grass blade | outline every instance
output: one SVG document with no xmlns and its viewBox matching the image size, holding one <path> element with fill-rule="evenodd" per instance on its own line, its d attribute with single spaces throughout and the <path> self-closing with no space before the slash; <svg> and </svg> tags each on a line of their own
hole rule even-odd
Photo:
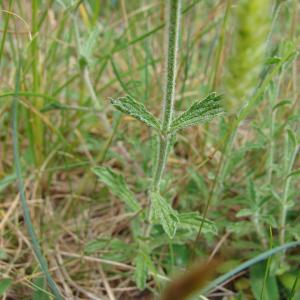
<svg viewBox="0 0 300 300">
<path fill-rule="evenodd" d="M 280 252 L 282 252 L 295 247 L 300 247 L 300 241 L 295 241 L 297 242 L 293 242 L 285 244 L 281 246 L 276 247 L 270 250 L 266 251 L 259 255 L 243 263 L 231 271 L 219 277 L 208 285 L 207 287 L 202 290 L 203 295 L 208 293 L 219 286 L 223 283 L 237 274 L 246 269 L 257 263 L 265 260 L 271 256 Z"/>
<path fill-rule="evenodd" d="M 13 101 L 12 107 L 13 129 L 13 143 L 14 161 L 18 183 L 18 185 L 25 223 L 27 227 L 29 235 L 31 239 L 33 250 L 43 272 L 52 291 L 54 295 L 57 300 L 61 300 L 63 299 L 56 285 L 49 272 L 46 260 L 42 254 L 40 247 L 33 225 L 31 221 L 30 212 L 27 204 L 24 185 L 22 175 L 21 164 L 20 159 L 18 139 L 18 101 L 17 97 L 19 89 L 20 69 L 21 63 L 19 62 L 15 85 L 15 95 Z"/>
</svg>

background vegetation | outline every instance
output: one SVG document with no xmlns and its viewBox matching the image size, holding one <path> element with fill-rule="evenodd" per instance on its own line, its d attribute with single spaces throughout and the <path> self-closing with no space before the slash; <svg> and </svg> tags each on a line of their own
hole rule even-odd
<svg viewBox="0 0 300 300">
<path fill-rule="evenodd" d="M 121 96 L 129 95 L 144 105 L 157 118 L 161 117 L 164 82 L 166 11 L 165 1 L 125 0 L 90 1 L 60 0 L 2 0 L 0 6 L 0 296 L 4 299 L 51 299 L 55 293 L 52 278 L 64 299 L 151 299 L 160 295 L 167 281 L 200 257 L 204 262 L 221 255 L 221 263 L 214 277 L 225 275 L 225 284 L 221 288 L 218 282 L 202 292 L 210 299 L 300 299 L 299 248 L 282 251 L 271 257 L 268 251 L 279 246 L 288 247 L 300 239 L 299 168 L 299 61 L 298 56 L 300 3 L 296 0 L 251 1 L 259 5 L 241 9 L 244 1 L 224 0 L 185 0 L 182 4 L 176 78 L 175 116 L 213 92 L 224 93 L 224 107 L 228 113 L 203 125 L 178 131 L 176 139 L 172 143 L 165 173 L 160 183 L 160 211 L 167 212 L 162 219 L 149 217 L 149 197 L 154 159 L 155 139 L 151 130 L 131 116 L 120 113 L 113 107 Z M 250 263 L 239 272 L 229 273 L 248 259 Z M 250 260 L 260 255 L 268 259 L 256 264 Z M 32 227 L 28 223 L 30 214 Z"/>
</svg>

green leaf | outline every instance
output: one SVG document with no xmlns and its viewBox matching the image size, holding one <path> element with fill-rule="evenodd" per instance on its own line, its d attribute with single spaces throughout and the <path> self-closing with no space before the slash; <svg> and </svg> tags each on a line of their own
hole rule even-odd
<svg viewBox="0 0 300 300">
<path fill-rule="evenodd" d="M 217 97 L 216 93 L 211 93 L 211 94 L 204 99 L 205 100 L 196 101 L 189 109 L 173 120 L 170 131 L 175 131 L 180 130 L 184 128 L 200 124 L 205 123 L 222 114 L 225 113 L 220 104 L 221 98 L 220 94 Z"/>
<path fill-rule="evenodd" d="M 143 104 L 135 100 L 132 96 L 128 95 L 127 96 L 118 98 L 119 99 L 111 99 L 111 102 L 114 107 L 120 111 L 129 115 L 151 127 L 159 131 L 160 131 L 160 124 L 158 120 L 147 110 Z"/>
<path fill-rule="evenodd" d="M 232 278 L 237 274 L 250 267 L 258 263 L 267 259 L 273 255 L 286 250 L 291 248 L 300 247 L 300 241 L 296 241 L 296 242 L 287 243 L 281 246 L 276 247 L 266 251 L 251 259 L 243 263 L 232 270 L 222 275 L 210 283 L 202 290 L 202 294 L 206 294 L 210 291 L 221 285 L 225 282 Z"/>
<path fill-rule="evenodd" d="M 139 251 L 139 252 L 134 261 L 136 269 L 134 274 L 134 278 L 137 286 L 140 290 L 144 290 L 145 289 L 149 271 L 148 267 L 146 254 L 142 251 Z"/>
<path fill-rule="evenodd" d="M 150 193 L 151 203 L 151 209 L 152 221 L 158 221 L 162 226 L 164 230 L 171 239 L 173 238 L 176 232 L 177 226 L 179 222 L 178 215 L 178 214 L 162 196 L 157 192 L 152 192 Z"/>
<path fill-rule="evenodd" d="M 46 291 L 47 287 L 47 284 L 44 278 L 45 277 L 39 277 L 34 280 L 34 283 L 37 288 L 34 292 L 33 295 L 32 300 L 49 300 L 48 292 Z"/>
<path fill-rule="evenodd" d="M 4 294 L 12 284 L 12 280 L 9 278 L 5 278 L 1 280 L 0 283 L 0 296 Z"/>
<path fill-rule="evenodd" d="M 183 213 L 179 213 L 178 215 L 179 223 L 178 227 L 186 229 L 194 229 L 199 230 L 200 226 L 202 225 L 202 231 L 205 232 L 209 232 L 215 234 L 217 233 L 217 229 L 214 223 L 211 221 L 207 219 L 202 220 L 204 219 L 203 218 L 198 212 L 187 212 Z M 203 226 L 202 223 L 202 221 L 203 222 Z"/>
<path fill-rule="evenodd" d="M 287 290 L 291 291 L 294 289 L 295 292 L 300 293 L 300 283 L 299 276 L 300 274 L 298 270 L 296 271 L 287 272 L 279 276 L 279 279 L 282 284 Z M 291 299 L 295 300 L 298 298 L 292 298 Z"/>
<path fill-rule="evenodd" d="M 42 112 L 46 112 L 54 110 L 67 110 L 68 108 L 68 107 L 56 101 L 52 101 L 52 102 L 46 104 L 40 111 Z"/>
<path fill-rule="evenodd" d="M 273 56 L 275 57 L 271 57 L 267 58 L 266 62 L 264 62 L 268 65 L 276 64 L 280 62 L 282 58 L 281 57 Z"/>
<path fill-rule="evenodd" d="M 296 149 L 295 148 L 297 144 L 297 140 L 296 135 L 292 129 L 288 128 L 287 129 L 287 133 L 290 145 L 291 145 L 292 149 Z"/>
<path fill-rule="evenodd" d="M 296 176 L 300 175 L 300 169 L 298 169 L 293 171 L 287 175 L 287 179 L 289 177 Z"/>
<path fill-rule="evenodd" d="M 192 180 L 195 184 L 196 186 L 196 190 L 197 196 L 201 196 L 205 198 L 205 200 L 208 196 L 208 188 L 203 175 L 199 174 L 199 172 L 192 169 L 188 169 L 188 172 Z"/>
<path fill-rule="evenodd" d="M 7 252 L 6 254 L 5 250 L 0 248 L 0 260 L 6 260 L 8 257 Z"/>
<path fill-rule="evenodd" d="M 252 178 L 248 179 L 247 186 L 247 195 L 249 199 L 252 203 L 255 203 L 257 198 L 256 193 L 255 187 L 252 179 L 250 179 Z"/>
<path fill-rule="evenodd" d="M 285 100 L 281 101 L 274 106 L 272 110 L 274 111 L 279 108 L 283 106 L 292 104 L 292 101 L 290 100 Z"/>
<path fill-rule="evenodd" d="M 57 0 L 57 2 L 61 5 L 66 9 L 67 9 L 75 5 L 77 1 L 75 0 Z"/>
<path fill-rule="evenodd" d="M 289 40 L 285 41 L 281 44 L 281 49 L 282 55 L 284 58 L 284 62 L 290 62 L 294 60 L 298 55 L 299 53 L 297 49 L 296 45 L 293 41 Z"/>
<path fill-rule="evenodd" d="M 97 44 L 97 38 L 99 35 L 100 31 L 98 27 L 94 27 L 93 29 L 89 31 L 89 33 L 84 39 L 82 42 L 82 46 L 81 44 L 79 52 L 80 57 L 79 61 L 81 66 L 83 67 L 84 66 L 92 63 L 93 53 L 94 50 Z"/>
<path fill-rule="evenodd" d="M 103 250 L 109 249 L 111 251 L 120 251 L 130 247 L 131 246 L 121 240 L 116 238 L 106 237 L 102 237 L 104 238 L 101 238 L 89 241 L 84 247 L 84 252 L 90 255 L 98 251 Z"/>
<path fill-rule="evenodd" d="M 115 261 L 124 262 L 130 260 L 132 260 L 133 254 L 136 248 L 136 244 L 129 244 L 119 239 L 115 238 L 107 237 L 100 238 L 93 240 L 89 241 L 84 247 L 84 253 L 89 255 L 97 253 L 102 256 L 101 257 L 105 259 L 109 259 Z"/>
<path fill-rule="evenodd" d="M 96 167 L 98 168 L 93 168 L 92 170 L 97 176 L 100 181 L 105 184 L 110 188 L 111 192 L 121 199 L 123 201 L 130 211 L 137 212 L 141 210 L 141 207 L 139 203 L 132 192 L 131 192 L 122 176 L 116 173 L 109 168 L 101 167 Z"/>
<path fill-rule="evenodd" d="M 254 212 L 252 210 L 248 209 L 241 209 L 236 215 L 237 218 L 244 217 L 252 216 Z"/>
<path fill-rule="evenodd" d="M 14 174 L 10 174 L 12 175 L 9 175 L 5 177 L 0 180 L 0 191 L 2 191 L 6 188 L 16 180 L 16 175 Z"/>
<path fill-rule="evenodd" d="M 250 279 L 252 291 L 254 295 L 256 300 L 275 300 L 279 299 L 279 293 L 277 284 L 276 277 L 270 274 L 269 276 L 265 277 L 265 275 L 267 271 L 267 263 L 263 262 L 262 263 L 255 265 L 250 268 Z"/>
<path fill-rule="evenodd" d="M 98 239 L 90 241 L 84 246 L 84 252 L 89 255 L 94 253 L 100 250 L 102 250 L 106 248 L 109 244 L 110 241 L 107 239 Z"/>
</svg>

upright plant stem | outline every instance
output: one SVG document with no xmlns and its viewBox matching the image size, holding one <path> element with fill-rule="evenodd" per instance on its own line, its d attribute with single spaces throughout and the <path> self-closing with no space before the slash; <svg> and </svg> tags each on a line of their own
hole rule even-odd
<svg viewBox="0 0 300 300">
<path fill-rule="evenodd" d="M 217 85 L 220 75 L 221 75 L 219 71 L 220 71 L 221 61 L 222 57 L 222 53 L 224 49 L 224 44 L 226 31 L 226 27 L 230 10 L 231 6 L 231 0 L 227 0 L 226 8 L 222 23 L 220 32 L 219 36 L 219 40 L 217 49 L 216 56 L 215 64 L 213 69 L 213 73 L 211 86 L 211 90 L 213 91 Z"/>
<path fill-rule="evenodd" d="M 38 72 L 39 55 L 38 50 L 38 39 L 37 35 L 38 31 L 38 0 L 32 0 L 32 29 L 33 39 L 31 43 L 32 67 L 32 88 L 34 92 L 39 92 L 40 86 L 40 75 Z M 42 122 L 38 116 L 35 115 L 31 116 L 32 122 L 30 125 L 31 139 L 31 143 L 33 148 L 33 152 L 36 166 L 40 166 L 42 164 L 43 156 L 43 126 Z M 43 98 L 37 98 L 34 103 L 35 108 L 39 110 L 43 107 Z"/>
<path fill-rule="evenodd" d="M 4 25 L 4 29 L 2 35 L 2 37 L 0 45 L 0 63 L 3 55 L 5 42 L 8 29 L 9 22 L 10 16 L 10 14 L 7 14 L 5 18 Z M 8 10 L 11 11 L 11 7 L 12 7 L 13 0 L 10 0 L 9 3 L 9 5 Z"/>
<path fill-rule="evenodd" d="M 162 175 L 166 164 L 171 136 L 169 132 L 173 114 L 175 93 L 176 63 L 180 22 L 181 0 L 168 0 L 167 15 L 167 54 L 165 70 L 165 85 L 163 103 L 162 128 L 161 134 L 159 139 L 158 160 L 155 169 L 152 189 L 159 192 L 159 187 Z"/>
</svg>

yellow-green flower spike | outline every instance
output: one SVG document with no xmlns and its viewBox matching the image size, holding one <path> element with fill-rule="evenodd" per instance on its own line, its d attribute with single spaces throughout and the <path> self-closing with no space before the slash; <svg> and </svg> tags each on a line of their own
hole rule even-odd
<svg viewBox="0 0 300 300">
<path fill-rule="evenodd" d="M 263 63 L 265 50 L 271 21 L 271 9 L 270 0 L 242 0 L 238 2 L 236 9 L 235 31 L 234 35 L 233 46 L 226 68 L 224 82 L 225 98 L 224 105 L 227 112 L 233 113 L 240 109 L 246 99 L 251 93 L 257 84 L 259 74 Z"/>
</svg>

